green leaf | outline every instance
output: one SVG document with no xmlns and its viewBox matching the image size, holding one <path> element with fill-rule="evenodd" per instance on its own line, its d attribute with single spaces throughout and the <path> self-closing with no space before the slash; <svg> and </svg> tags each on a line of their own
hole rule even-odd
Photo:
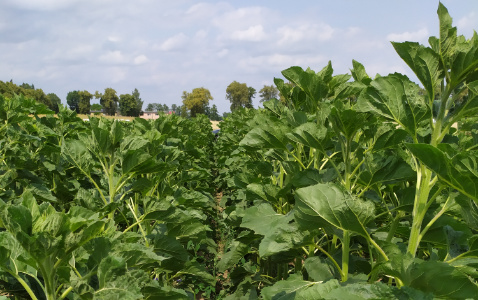
<svg viewBox="0 0 478 300">
<path fill-rule="evenodd" d="M 428 93 L 428 97 L 429 101 L 433 101 L 438 90 L 439 90 L 441 82 L 444 77 L 443 68 L 441 64 L 439 55 L 433 50 L 417 43 L 408 42 L 398 43 L 392 42 L 392 44 L 399 56 L 403 59 L 416 75 Z"/>
<path fill-rule="evenodd" d="M 453 267 L 446 263 L 437 261 L 424 261 L 420 263 L 414 264 L 410 272 L 411 276 L 409 283 L 411 287 L 427 293 L 431 293 L 437 297 L 451 299 L 470 299 L 475 297 L 478 293 L 478 286 L 472 281 L 470 279 L 467 274 L 463 272 L 458 268 Z"/>
<path fill-rule="evenodd" d="M 261 295 L 266 300 L 286 300 L 293 299 L 298 300 L 323 299 L 333 290 L 341 286 L 337 280 L 330 280 L 324 283 L 320 282 L 316 282 L 304 281 L 299 275 L 293 274 L 286 280 L 279 281 L 272 286 L 263 288 Z"/>
<path fill-rule="evenodd" d="M 187 260 L 189 256 L 188 252 L 184 248 L 180 242 L 173 238 L 163 234 L 156 234 L 154 237 L 154 248 L 155 252 L 162 254 L 169 255 L 175 261 L 181 261 L 183 262 Z"/>
<path fill-rule="evenodd" d="M 439 149 L 431 145 L 425 144 L 406 144 L 407 147 L 412 153 L 416 157 L 431 170 L 436 173 L 441 181 L 454 188 L 469 197 L 478 202 L 478 177 L 475 171 L 469 169 L 461 164 L 459 160 L 460 157 L 455 157 L 459 159 L 451 159 L 443 152 Z"/>
<path fill-rule="evenodd" d="M 113 281 L 119 276 L 123 275 L 125 272 L 126 263 L 124 259 L 120 257 L 112 256 L 108 256 L 102 260 L 98 267 L 97 275 L 98 279 L 98 285 L 100 289 L 105 288 L 108 281 Z"/>
<path fill-rule="evenodd" d="M 348 109 L 338 109 L 335 107 L 333 107 L 330 114 L 329 118 L 334 127 L 335 130 L 343 134 L 347 140 L 352 138 L 358 130 L 362 129 L 367 122 L 366 121 L 369 115 L 354 110 Z"/>
<path fill-rule="evenodd" d="M 297 127 L 291 132 L 286 135 L 291 141 L 305 145 L 309 147 L 321 150 L 323 149 L 323 140 L 326 136 L 327 132 L 326 128 L 320 127 L 315 123 L 308 122 Z"/>
<path fill-rule="evenodd" d="M 141 270 L 125 270 L 117 269 L 117 270 L 107 274 L 112 277 L 108 277 L 104 283 L 94 294 L 94 299 L 120 299 L 131 300 L 142 299 L 144 298 L 140 290 L 150 281 L 148 274 Z M 102 277 L 106 275 L 102 273 Z"/>
<path fill-rule="evenodd" d="M 188 261 L 182 269 L 177 273 L 181 274 L 185 274 L 193 276 L 202 281 L 211 285 L 215 285 L 216 281 L 216 280 L 210 273 L 206 271 L 205 267 L 197 262 L 193 261 Z"/>
<path fill-rule="evenodd" d="M 251 229 L 258 234 L 262 235 L 266 235 L 271 233 L 278 224 L 283 224 L 287 223 L 293 219 L 292 215 L 287 216 L 277 213 L 273 210 L 272 206 L 266 203 L 261 204 L 256 206 L 253 206 L 245 210 L 245 214 L 242 220 L 241 228 L 242 227 Z"/>
<path fill-rule="evenodd" d="M 300 67 L 294 66 L 282 71 L 284 77 L 289 80 L 305 92 L 309 99 L 315 103 L 322 99 L 326 97 L 329 91 L 328 87 L 327 82 L 331 80 L 332 71 L 333 71 L 329 61 L 329 65 L 325 67 L 322 71 L 317 74 L 313 72 L 309 72 L 305 71 Z"/>
<path fill-rule="evenodd" d="M 339 229 L 354 232 L 365 237 L 369 236 L 365 225 L 374 218 L 374 204 L 370 202 L 354 198 L 349 194 L 334 184 L 318 184 L 316 185 L 298 189 L 295 196 L 296 201 L 295 212 L 295 219 L 302 227 L 310 229 L 316 229 L 326 226 L 332 226 Z"/>
<path fill-rule="evenodd" d="M 218 271 L 223 272 L 230 268 L 239 262 L 245 255 L 249 253 L 252 243 L 258 238 L 255 235 L 248 231 L 248 232 L 242 234 L 232 242 L 230 246 L 228 251 L 223 255 L 217 265 Z"/>
<path fill-rule="evenodd" d="M 419 86 L 410 81 L 406 76 L 397 73 L 384 77 L 380 77 L 374 80 L 371 84 L 360 96 L 357 103 L 357 110 L 366 112 L 368 111 L 373 112 L 395 122 L 408 132 L 412 137 L 416 137 L 419 123 L 429 115 L 429 111 L 423 97 L 419 93 Z"/>
<path fill-rule="evenodd" d="M 353 69 L 350 70 L 353 77 L 356 82 L 359 82 L 365 85 L 369 85 L 372 80 L 368 75 L 365 70 L 364 66 L 359 62 L 355 60 L 352 61 Z"/>
<path fill-rule="evenodd" d="M 315 256 L 316 257 L 310 257 L 305 260 L 304 266 L 307 271 L 309 278 L 315 281 L 327 281 L 335 277 L 336 270 L 332 263 L 328 263 L 323 259 L 319 257 Z"/>
<path fill-rule="evenodd" d="M 260 199 L 267 201 L 273 204 L 277 203 L 279 197 L 280 189 L 278 186 L 270 184 L 264 184 L 252 183 L 248 185 L 247 186 L 247 193 L 251 199 L 251 200 L 255 200 Z"/>
<path fill-rule="evenodd" d="M 170 286 L 159 287 L 147 286 L 141 290 L 145 300 L 189 300 L 190 298 L 184 290 L 177 289 Z"/>
<path fill-rule="evenodd" d="M 286 127 L 285 129 L 283 126 L 278 126 L 276 127 L 257 127 L 248 132 L 239 145 L 249 147 L 256 149 L 264 149 L 262 148 L 271 149 L 280 149 L 287 150 L 285 138 Z"/>
<path fill-rule="evenodd" d="M 338 300 L 347 299 L 364 300 L 387 299 L 394 300 L 409 299 L 432 300 L 433 296 L 430 294 L 426 294 L 418 290 L 407 287 L 398 288 L 381 283 L 366 284 L 362 283 L 355 283 L 349 284 L 333 290 L 323 298 L 329 300 Z"/>
</svg>

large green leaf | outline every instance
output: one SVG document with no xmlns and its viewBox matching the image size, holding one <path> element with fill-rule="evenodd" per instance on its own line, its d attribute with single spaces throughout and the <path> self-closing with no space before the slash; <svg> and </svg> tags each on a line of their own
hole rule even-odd
<svg viewBox="0 0 478 300">
<path fill-rule="evenodd" d="M 248 132 L 239 145 L 249 147 L 255 149 L 271 148 L 274 149 L 286 149 L 286 143 L 285 134 L 287 131 L 287 129 L 276 122 L 273 124 L 264 123 L 264 127 L 257 127 Z"/>
<path fill-rule="evenodd" d="M 441 64 L 439 55 L 432 49 L 416 43 L 408 42 L 399 43 L 391 42 L 395 49 L 402 59 L 406 62 L 416 75 L 427 91 L 429 101 L 433 101 L 437 92 L 439 89 L 441 82 L 445 75 Z"/>
<path fill-rule="evenodd" d="M 429 115 L 429 111 L 423 97 L 419 94 L 420 89 L 419 86 L 409 80 L 406 76 L 397 73 L 384 77 L 380 77 L 374 80 L 371 84 L 360 96 L 357 103 L 357 110 L 362 111 L 368 111 L 373 112 L 395 122 L 408 132 L 412 137 L 416 137 L 420 121 L 421 121 Z"/>
<path fill-rule="evenodd" d="M 294 215 L 291 213 L 284 215 L 276 213 L 270 205 L 266 203 L 264 203 L 246 209 L 242 221 L 241 227 L 252 229 L 256 233 L 264 236 L 259 245 L 259 253 L 261 257 L 267 257 L 279 253 L 288 251 L 292 249 L 301 247 L 306 239 L 310 234 L 308 231 L 299 229 L 297 223 L 290 223 L 293 219 Z"/>
<path fill-rule="evenodd" d="M 295 219 L 302 227 L 310 229 L 315 229 L 326 226 L 332 226 L 339 229 L 354 232 L 365 237 L 369 236 L 366 227 L 367 223 L 373 219 L 374 215 L 374 205 L 373 203 L 355 198 L 335 184 L 317 184 L 317 185 L 301 188 L 296 191 Z"/>
<path fill-rule="evenodd" d="M 326 127 L 320 127 L 315 123 L 308 122 L 297 127 L 291 132 L 287 133 L 287 137 L 293 142 L 302 144 L 312 148 L 319 149 L 319 150 L 323 149 L 323 140 L 327 133 Z"/>
<path fill-rule="evenodd" d="M 288 223 L 293 219 L 293 215 L 286 216 L 281 214 L 276 213 L 270 204 L 263 203 L 246 209 L 244 217 L 243 216 L 241 227 L 243 227 L 251 229 L 258 234 L 262 235 L 266 235 L 271 233 L 277 225 L 280 225 Z"/>
<path fill-rule="evenodd" d="M 460 160 L 460 156 L 456 156 L 454 159 L 450 159 L 443 151 L 431 145 L 425 144 L 406 144 L 407 147 L 412 153 L 416 157 L 429 168 L 438 175 L 440 180 L 476 201 L 478 201 L 478 178 L 476 168 L 470 170 L 470 166 L 464 165 Z"/>
<path fill-rule="evenodd" d="M 326 282 L 317 282 L 305 281 L 298 275 L 295 274 L 290 276 L 287 280 L 280 281 L 272 286 L 264 288 L 261 294 L 264 300 L 286 300 L 293 299 L 297 300 L 324 299 L 329 292 L 341 286 L 337 280 L 330 280 Z"/>
<path fill-rule="evenodd" d="M 456 268 L 446 263 L 437 261 L 424 261 L 420 263 L 413 264 L 410 271 L 409 285 L 413 288 L 426 292 L 431 293 L 435 296 L 448 299 L 473 299 L 478 293 L 478 286 L 471 280 L 467 274 Z"/>
</svg>

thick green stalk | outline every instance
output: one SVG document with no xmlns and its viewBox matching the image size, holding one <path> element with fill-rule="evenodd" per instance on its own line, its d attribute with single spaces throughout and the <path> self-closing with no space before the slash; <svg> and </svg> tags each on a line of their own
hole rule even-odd
<svg viewBox="0 0 478 300">
<path fill-rule="evenodd" d="M 11 271 L 7 270 L 7 272 L 15 278 L 23 287 L 27 292 L 31 298 L 31 299 L 35 300 L 39 300 L 38 299 L 31 289 L 29 285 L 24 281 L 22 277 L 15 273 Z"/>
<path fill-rule="evenodd" d="M 55 278 L 55 273 L 53 259 L 50 257 L 51 258 L 44 262 L 44 264 L 40 264 L 40 270 L 42 274 L 44 282 L 46 297 L 47 300 L 54 300 L 56 299 Z"/>
<path fill-rule="evenodd" d="M 342 247 L 342 274 L 343 274 L 342 278 L 342 282 L 346 282 L 348 279 L 349 262 L 350 242 L 350 234 L 348 230 L 344 230 L 343 232 Z"/>
<path fill-rule="evenodd" d="M 412 223 L 411 230 L 407 252 L 414 256 L 415 256 L 419 245 L 420 239 L 421 226 L 427 210 L 427 204 L 430 190 L 432 186 L 430 183 L 432 174 L 431 170 L 427 169 L 424 165 L 420 164 L 417 169 L 417 186 L 412 215 L 413 220 Z"/>
</svg>

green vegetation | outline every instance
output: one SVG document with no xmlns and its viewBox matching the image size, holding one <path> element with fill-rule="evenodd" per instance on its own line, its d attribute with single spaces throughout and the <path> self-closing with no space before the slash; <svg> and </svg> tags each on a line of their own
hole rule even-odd
<svg viewBox="0 0 478 300">
<path fill-rule="evenodd" d="M 209 119 L 203 114 L 204 102 L 189 112 L 195 119 L 162 114 L 154 121 L 137 118 L 129 122 L 101 118 L 79 119 L 75 112 L 60 106 L 57 118 L 44 105 L 24 96 L 0 97 L 0 290 L 9 297 L 19 299 L 401 299 L 474 299 L 478 293 L 478 34 L 468 40 L 459 36 L 445 7 L 439 4 L 440 36 L 429 38 L 430 47 L 410 42 L 392 43 L 398 54 L 412 69 L 423 88 L 399 73 L 371 78 L 361 63 L 353 60 L 351 74 L 335 74 L 330 62 L 319 72 L 295 66 L 281 72 L 286 81 L 276 78 L 275 84 L 283 100 L 273 98 L 263 102 L 264 109 L 237 108 L 221 122 L 218 137 L 213 136 Z M 185 92 L 184 100 L 198 99 Z M 195 93 L 208 97 L 205 89 Z"/>
</svg>

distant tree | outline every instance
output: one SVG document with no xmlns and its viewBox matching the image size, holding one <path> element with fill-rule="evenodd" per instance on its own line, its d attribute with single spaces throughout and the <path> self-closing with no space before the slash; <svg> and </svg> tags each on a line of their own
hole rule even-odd
<svg viewBox="0 0 478 300">
<path fill-rule="evenodd" d="M 47 94 L 48 99 L 49 98 L 52 105 L 52 110 L 56 113 L 60 112 L 59 111 L 59 107 L 61 103 L 61 99 L 55 94 L 54 93 L 51 93 Z"/>
<path fill-rule="evenodd" d="M 146 111 L 154 111 L 154 104 L 153 103 L 149 103 L 146 108 Z"/>
<path fill-rule="evenodd" d="M 96 103 L 94 104 L 92 104 L 90 108 L 92 111 L 100 111 L 102 110 L 102 106 L 100 104 Z"/>
<path fill-rule="evenodd" d="M 3 83 L 5 82 L 0 81 L 0 93 L 6 97 L 10 98 L 16 95 L 23 95 L 26 97 L 31 98 L 38 102 L 46 105 L 50 109 L 54 110 L 54 106 L 51 101 L 49 97 L 44 93 L 42 89 L 35 89 L 33 84 L 22 83 L 21 87 L 15 84 L 11 81 Z"/>
<path fill-rule="evenodd" d="M 195 88 L 191 93 L 184 91 L 182 96 L 183 104 L 184 109 L 190 112 L 190 117 L 194 117 L 198 114 L 204 114 L 207 106 L 210 100 L 214 100 L 209 90 L 203 87 L 199 88 Z"/>
<path fill-rule="evenodd" d="M 186 107 L 185 105 L 181 105 L 180 108 L 180 113 L 179 115 L 184 118 L 189 118 L 190 116 L 189 112 Z"/>
<path fill-rule="evenodd" d="M 259 91 L 260 101 L 261 102 L 267 101 L 271 99 L 276 98 L 278 97 L 279 93 L 278 89 L 273 85 L 267 86 L 268 85 L 264 85 L 264 87 Z"/>
<path fill-rule="evenodd" d="M 78 105 L 80 114 L 89 114 L 91 109 L 91 99 L 93 98 L 93 94 L 89 93 L 89 92 L 85 90 L 83 91 L 78 91 L 79 99 Z"/>
<path fill-rule="evenodd" d="M 252 100 L 255 96 L 257 92 L 255 91 L 257 90 L 252 87 L 248 87 L 249 95 L 249 103 L 247 103 L 245 107 L 249 108 L 253 108 L 252 101 Z"/>
<path fill-rule="evenodd" d="M 139 112 L 137 109 L 137 103 L 134 96 L 130 94 L 121 94 L 119 98 L 119 106 L 120 114 L 123 116 L 139 116 Z"/>
<path fill-rule="evenodd" d="M 209 119 L 214 121 L 218 121 L 222 120 L 222 119 L 218 112 L 217 107 L 215 104 L 209 109 Z"/>
<path fill-rule="evenodd" d="M 171 109 L 175 114 L 179 116 L 180 114 L 181 116 L 181 106 L 177 106 L 176 104 L 172 104 Z"/>
<path fill-rule="evenodd" d="M 18 86 L 24 89 L 28 89 L 35 90 L 35 88 L 33 84 L 29 85 L 31 84 L 26 83 L 22 83 L 22 85 Z"/>
<path fill-rule="evenodd" d="M 66 98 L 67 102 L 67 104 L 71 110 L 76 112 L 79 113 L 79 102 L 80 100 L 79 91 L 69 91 Z"/>
<path fill-rule="evenodd" d="M 241 83 L 234 81 L 226 88 L 226 97 L 231 103 L 230 109 L 233 111 L 239 108 L 243 107 L 247 107 L 250 105 L 251 93 L 249 89 L 245 83 Z"/>
<path fill-rule="evenodd" d="M 116 111 L 117 111 L 119 98 L 117 95 L 115 90 L 111 88 L 106 88 L 103 94 L 99 93 L 100 92 L 95 92 L 95 98 L 99 98 L 100 100 L 100 104 L 101 104 L 103 108 L 103 112 L 108 115 L 115 115 Z"/>
<path fill-rule="evenodd" d="M 140 94 L 137 88 L 136 87 L 132 93 L 132 97 L 133 96 L 136 103 L 136 108 L 134 112 L 134 116 L 139 116 L 139 115 L 142 110 L 143 102 L 140 97 Z"/>
<path fill-rule="evenodd" d="M 227 118 L 231 113 L 232 112 L 224 112 L 222 116 L 223 119 Z"/>
</svg>

